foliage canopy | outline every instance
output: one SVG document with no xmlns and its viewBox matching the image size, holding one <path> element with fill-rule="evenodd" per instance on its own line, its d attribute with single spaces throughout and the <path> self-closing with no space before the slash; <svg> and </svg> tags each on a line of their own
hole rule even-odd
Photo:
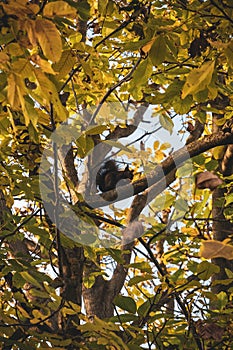
<svg viewBox="0 0 233 350">
<path fill-rule="evenodd" d="M 0 240 L 1 305 L 0 310 L 1 349 L 129 349 L 232 349 L 233 325 L 232 301 L 233 285 L 232 247 L 233 109 L 233 8 L 231 0 L 121 0 L 58 0 L 7 0 L 0 3 Z M 114 158 L 122 171 L 127 163 L 134 172 L 133 184 L 124 182 L 115 190 L 101 194 L 95 186 L 96 174 L 105 159 Z M 46 151 L 44 167 L 39 169 Z"/>
</svg>

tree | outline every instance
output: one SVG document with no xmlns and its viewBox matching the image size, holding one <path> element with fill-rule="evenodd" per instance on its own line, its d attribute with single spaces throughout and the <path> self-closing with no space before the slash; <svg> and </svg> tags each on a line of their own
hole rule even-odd
<svg viewBox="0 0 233 350">
<path fill-rule="evenodd" d="M 9 0 L 0 3 L 0 131 L 0 166 L 1 174 L 0 195 L 1 283 L 0 340 L 2 349 L 187 349 L 232 349 L 232 291 L 233 275 L 232 220 L 233 132 L 232 113 L 233 43 L 232 39 L 233 9 L 231 0 L 217 0 L 105 1 L 69 0 L 65 1 Z M 117 187 L 103 193 L 96 187 L 96 174 L 104 174 L 103 165 L 108 159 L 115 159 L 120 175 L 127 166 L 134 175 L 133 180 L 123 179 Z M 171 143 L 176 132 L 184 142 L 179 148 Z"/>
</svg>

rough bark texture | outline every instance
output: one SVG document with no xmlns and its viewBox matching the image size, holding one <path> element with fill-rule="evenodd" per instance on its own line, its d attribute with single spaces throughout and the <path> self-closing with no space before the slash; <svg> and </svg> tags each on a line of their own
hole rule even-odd
<svg viewBox="0 0 233 350">
<path fill-rule="evenodd" d="M 118 263 L 113 273 L 112 278 L 108 281 L 104 280 L 103 276 L 98 276 L 95 281 L 94 285 L 90 288 L 83 288 L 83 294 L 86 312 L 87 312 L 87 315 L 91 316 L 95 315 L 101 319 L 106 318 L 111 318 L 114 314 L 114 306 L 113 301 L 115 297 L 119 294 L 124 284 L 127 274 L 128 270 L 127 266 L 130 262 L 131 257 L 131 253 L 134 245 L 134 239 L 132 238 L 130 242 L 125 244 L 124 233 L 123 229 L 122 246 L 122 257 L 123 263 Z M 146 201 L 146 196 L 142 195 L 136 197 L 133 202 L 129 211 L 127 220 L 129 224 L 135 221 L 140 213 L 143 209 L 145 205 Z M 97 272 L 98 270 L 97 266 L 93 263 L 90 263 L 90 265 L 86 266 L 86 270 L 84 274 L 88 275 L 93 272 Z M 125 230 L 125 234 L 127 234 L 127 230 Z"/>
<path fill-rule="evenodd" d="M 222 241 L 232 235 L 233 229 L 233 223 L 226 219 L 223 212 L 224 207 L 225 197 L 227 193 L 227 190 L 223 188 L 216 188 L 213 193 L 213 198 L 212 196 L 213 204 L 212 214 L 213 218 L 213 239 L 217 240 Z M 226 268 L 233 272 L 233 261 L 222 258 L 217 258 L 212 260 L 220 269 L 219 273 L 218 273 L 213 276 L 212 281 L 215 282 L 212 291 L 216 294 L 222 291 L 227 291 L 229 287 L 233 287 L 233 283 L 226 285 L 227 284 L 222 284 L 220 280 L 227 280 L 228 278 L 226 272 Z M 228 176 L 233 174 L 233 142 L 226 147 L 222 158 L 219 161 L 219 170 L 224 176 Z M 221 132 L 221 128 L 217 126 L 217 120 L 222 118 L 223 115 L 213 114 L 213 132 Z M 232 133 L 232 122 L 229 121 L 229 129 Z M 218 279 L 220 282 L 217 284 L 215 284 Z M 227 128 L 227 126 L 224 127 Z"/>
<path fill-rule="evenodd" d="M 224 188 L 217 188 L 213 194 L 213 208 L 212 212 L 213 218 L 213 238 L 216 240 L 222 241 L 230 236 L 233 232 L 233 223 L 227 220 L 226 219 L 223 212 L 224 198 L 226 194 Z M 228 278 L 225 269 L 230 269 L 228 270 L 233 271 L 233 261 L 222 258 L 217 258 L 212 261 L 219 266 L 220 270 L 221 271 L 213 276 L 213 281 L 220 280 L 219 284 L 214 285 L 212 289 L 215 295 L 221 291 L 226 291 L 228 288 L 233 286 L 232 283 L 227 285 L 221 284 L 221 280 L 227 280 Z"/>
<path fill-rule="evenodd" d="M 94 195 L 90 198 L 87 198 L 87 201 L 90 206 L 94 208 L 99 207 L 106 205 L 106 201 L 110 203 L 116 202 L 129 197 L 132 193 L 132 186 L 135 195 L 145 190 L 149 187 L 156 184 L 160 181 L 165 181 L 165 177 L 170 174 L 187 160 L 200 154 L 217 146 L 223 145 L 227 145 L 233 143 L 233 132 L 228 132 L 220 131 L 211 135 L 206 136 L 199 140 L 191 143 L 174 152 L 173 154 L 168 157 L 158 166 L 156 166 L 155 170 L 142 179 L 136 181 L 129 185 L 123 186 L 117 190 L 117 200 L 116 197 L 116 193 L 114 190 L 104 193 L 102 196 L 104 200 L 101 199 L 99 195 Z M 165 188 L 163 185 L 163 189 Z"/>
</svg>

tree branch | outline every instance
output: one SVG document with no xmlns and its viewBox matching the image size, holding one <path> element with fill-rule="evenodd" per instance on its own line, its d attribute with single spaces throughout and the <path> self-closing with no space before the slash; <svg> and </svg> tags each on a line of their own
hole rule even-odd
<svg viewBox="0 0 233 350">
<path fill-rule="evenodd" d="M 185 161 L 198 155 L 204 152 L 217 146 L 224 145 L 233 144 L 233 133 L 225 132 L 221 131 L 211 135 L 206 136 L 201 139 L 191 143 L 187 145 L 176 151 L 166 159 L 159 165 L 156 166 L 154 171 L 153 171 L 145 177 L 125 186 L 119 187 L 116 194 L 116 190 L 114 190 L 101 194 L 102 200 L 99 195 L 94 195 L 90 198 L 86 198 L 86 201 L 91 208 L 96 208 L 128 198 L 132 196 L 132 186 L 133 188 L 133 195 L 137 194 L 143 191 L 153 185 L 164 179 L 168 174 L 176 169 L 182 165 Z"/>
</svg>

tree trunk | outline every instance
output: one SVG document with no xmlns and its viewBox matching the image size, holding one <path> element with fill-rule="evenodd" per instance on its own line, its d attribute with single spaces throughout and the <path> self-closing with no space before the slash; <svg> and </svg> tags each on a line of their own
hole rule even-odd
<svg viewBox="0 0 233 350">
<path fill-rule="evenodd" d="M 217 240 L 222 241 L 229 237 L 233 231 L 233 223 L 226 219 L 224 215 L 224 211 L 225 197 L 227 193 L 227 189 L 218 187 L 214 190 L 212 198 L 213 204 L 212 210 L 213 222 L 213 239 Z M 228 278 L 226 271 L 226 268 L 233 272 L 233 261 L 222 258 L 216 258 L 212 260 L 220 269 L 218 273 L 214 274 L 212 280 L 214 284 L 212 288 L 213 293 L 216 294 L 222 291 L 227 291 L 233 284 L 229 284 L 221 283 L 221 280 L 226 282 Z M 225 147 L 223 156 L 219 160 L 219 166 L 218 171 L 224 176 L 228 176 L 233 174 L 233 145 L 229 145 Z M 217 98 L 214 102 L 212 106 L 215 108 L 223 110 L 229 104 L 228 97 L 225 97 L 221 99 Z M 213 113 L 213 132 L 217 132 L 221 130 L 222 127 L 219 127 L 218 120 L 224 117 L 222 114 L 217 114 Z M 215 282 L 219 279 L 219 283 Z"/>
</svg>

